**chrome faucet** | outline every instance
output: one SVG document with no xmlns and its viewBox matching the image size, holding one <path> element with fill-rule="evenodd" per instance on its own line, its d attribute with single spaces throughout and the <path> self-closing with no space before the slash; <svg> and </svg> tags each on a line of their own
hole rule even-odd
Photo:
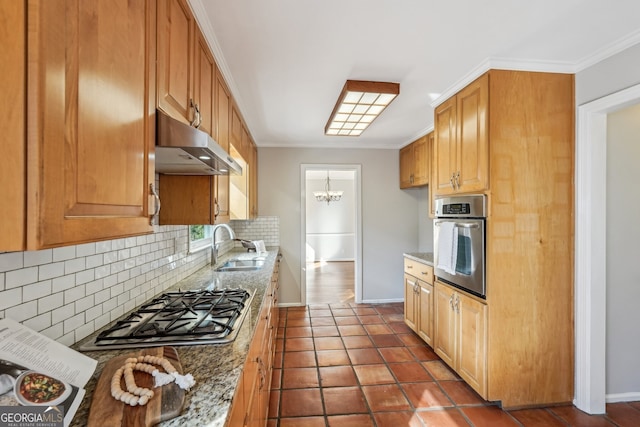
<svg viewBox="0 0 640 427">
<path fill-rule="evenodd" d="M 218 247 L 219 243 L 216 242 L 216 231 L 220 228 L 226 229 L 229 235 L 231 240 L 236 238 L 235 234 L 232 228 L 227 224 L 218 224 L 213 226 L 212 237 L 212 247 L 211 264 L 212 266 L 217 263 L 218 251 Z"/>
</svg>

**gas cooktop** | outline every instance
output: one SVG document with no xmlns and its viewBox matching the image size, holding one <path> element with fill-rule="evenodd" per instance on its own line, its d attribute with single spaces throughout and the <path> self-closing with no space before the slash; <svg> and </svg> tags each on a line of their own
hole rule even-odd
<svg viewBox="0 0 640 427">
<path fill-rule="evenodd" d="M 149 347 L 171 345 L 219 344 L 230 342 L 234 340 L 247 312 L 253 295 L 242 289 L 217 289 L 209 290 L 166 292 L 147 303 L 99 334 L 94 340 L 81 346 L 80 351 L 86 351 Z"/>
</svg>

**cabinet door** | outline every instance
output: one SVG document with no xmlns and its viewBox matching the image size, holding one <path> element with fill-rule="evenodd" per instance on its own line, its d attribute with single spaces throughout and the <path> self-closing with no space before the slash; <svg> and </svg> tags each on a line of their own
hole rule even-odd
<svg viewBox="0 0 640 427">
<path fill-rule="evenodd" d="M 417 331 L 419 335 L 428 345 L 433 346 L 433 286 L 421 281 L 418 281 L 420 293 L 419 292 L 418 309 L 418 329 Z"/>
<path fill-rule="evenodd" d="M 2 1 L 0 5 L 0 22 L 5 24 L 0 26 L 0 61 L 3 65 L 2 77 L 0 81 L 0 92 L 3 96 L 3 100 L 0 104 L 0 128 L 2 132 L 0 145 L 4 151 L 0 159 L 0 205 L 0 251 L 11 251 L 24 250 L 26 243 L 26 214 L 25 197 L 27 193 L 26 184 L 26 124 L 25 120 L 26 104 L 26 22 L 26 1 Z"/>
<path fill-rule="evenodd" d="M 458 362 L 456 370 L 463 379 L 482 396 L 486 396 L 487 387 L 486 382 L 486 371 L 487 309 L 487 305 L 459 293 L 456 295 L 457 301 L 456 307 L 459 324 L 458 341 Z"/>
<path fill-rule="evenodd" d="M 193 80 L 194 72 L 193 67 L 194 37 L 195 21 L 186 0 L 158 0 L 158 29 L 157 33 L 158 53 L 157 87 L 158 99 L 158 107 L 174 118 L 189 124 L 193 118 L 192 98 L 193 94 Z"/>
<path fill-rule="evenodd" d="M 457 163 L 456 171 L 459 175 L 458 181 L 459 187 L 458 191 L 468 192 L 473 191 L 481 191 L 487 188 L 488 178 L 488 122 L 489 118 L 488 105 L 489 75 L 485 74 L 460 91 L 456 96 L 457 108 Z"/>
<path fill-rule="evenodd" d="M 194 81 L 194 101 L 199 111 L 200 121 L 198 128 L 215 138 L 214 119 L 214 111 L 216 80 L 216 65 L 205 38 L 196 26 L 195 62 L 194 67 L 195 76 Z"/>
<path fill-rule="evenodd" d="M 412 186 L 413 164 L 413 145 L 411 144 L 399 150 L 400 183 L 400 189 L 409 188 Z"/>
<path fill-rule="evenodd" d="M 216 88 L 215 92 L 216 102 L 215 108 L 216 140 L 221 147 L 228 153 L 230 153 L 229 140 L 230 142 L 230 123 L 231 99 L 230 92 L 225 83 L 222 75 L 218 69 L 216 69 Z M 217 204 L 217 210 L 216 223 L 228 223 L 230 219 L 229 204 L 229 175 L 216 176 L 216 192 L 215 197 Z"/>
<path fill-rule="evenodd" d="M 160 214 L 160 225 L 180 225 L 213 224 L 215 211 L 213 190 L 214 176 L 188 176 L 160 174 L 159 179 L 160 192 L 163 205 Z"/>
<path fill-rule="evenodd" d="M 437 195 L 450 194 L 455 191 L 452 182 L 452 175 L 457 171 L 456 120 L 456 98 L 452 97 L 440 105 L 435 110 L 435 119 L 434 142 L 433 154 L 435 158 L 433 164 L 435 168 L 433 175 L 435 181 L 430 189 Z"/>
<path fill-rule="evenodd" d="M 429 184 L 430 162 L 430 156 L 428 143 L 431 133 L 419 139 L 412 144 L 413 146 L 413 186 L 421 186 Z"/>
<path fill-rule="evenodd" d="M 418 320 L 416 317 L 416 301 L 418 296 L 415 291 L 416 285 L 417 280 L 412 276 L 404 273 L 404 320 L 407 325 L 413 330 L 417 332 L 418 328 L 417 324 Z"/>
<path fill-rule="evenodd" d="M 150 204 L 149 187 L 154 178 L 154 167 L 150 161 L 155 139 L 155 1 L 140 1 L 116 0 L 109 2 L 50 0 L 29 4 L 28 63 L 28 156 L 28 248 L 33 249 L 122 237 L 152 232 L 148 217 Z"/>
<path fill-rule="evenodd" d="M 456 317 L 453 308 L 453 302 L 456 292 L 447 286 L 443 285 L 437 281 L 434 288 L 434 323 L 434 350 L 446 364 L 455 369 L 456 342 Z"/>
</svg>

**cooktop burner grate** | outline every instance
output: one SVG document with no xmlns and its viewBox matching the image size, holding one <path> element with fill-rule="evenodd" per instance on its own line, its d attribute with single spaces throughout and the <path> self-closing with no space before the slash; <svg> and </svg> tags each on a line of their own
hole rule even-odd
<svg viewBox="0 0 640 427">
<path fill-rule="evenodd" d="M 239 328 L 248 308 L 252 295 L 244 289 L 218 289 L 214 290 L 206 290 L 167 292 L 142 305 L 138 309 L 99 334 L 93 342 L 79 348 L 86 351 L 102 349 L 131 348 L 167 345 L 185 345 L 229 342 L 235 338 L 235 331 Z"/>
</svg>

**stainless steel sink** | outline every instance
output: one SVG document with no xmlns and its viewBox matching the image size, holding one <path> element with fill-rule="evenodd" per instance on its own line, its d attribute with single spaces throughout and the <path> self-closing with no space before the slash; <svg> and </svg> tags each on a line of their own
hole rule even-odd
<svg viewBox="0 0 640 427">
<path fill-rule="evenodd" d="M 250 259 L 232 259 L 227 261 L 223 264 L 214 270 L 219 272 L 240 271 L 250 271 L 257 270 L 261 269 L 264 265 L 266 258 L 262 257 L 257 257 Z"/>
</svg>

